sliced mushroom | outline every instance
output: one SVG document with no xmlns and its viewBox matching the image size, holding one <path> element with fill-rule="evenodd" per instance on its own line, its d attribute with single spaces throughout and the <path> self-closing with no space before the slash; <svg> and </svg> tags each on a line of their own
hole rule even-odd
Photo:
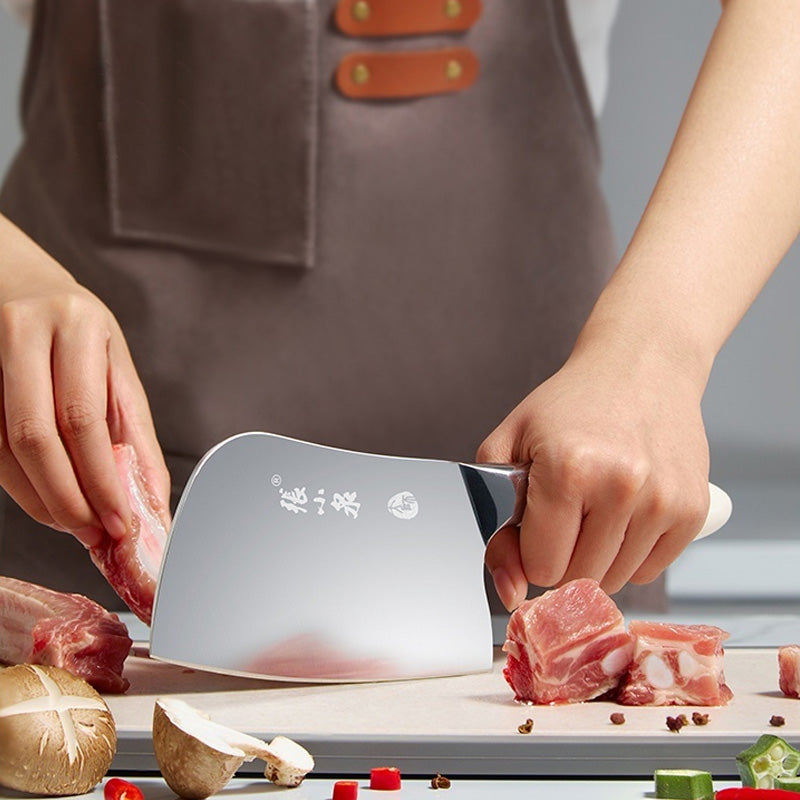
<svg viewBox="0 0 800 800">
<path fill-rule="evenodd" d="M 0 784 L 14 789 L 39 795 L 73 795 L 89 792 L 106 774 L 115 753 L 117 740 L 114 719 L 103 698 L 84 680 L 63 669 L 51 666 L 17 665 L 0 671 Z"/>
<path fill-rule="evenodd" d="M 314 761 L 309 752 L 299 744 L 284 736 L 277 736 L 269 744 L 268 757 L 260 756 L 268 763 L 264 774 L 269 780 L 280 786 L 295 787 L 299 785 L 305 777 L 314 767 Z"/>
<path fill-rule="evenodd" d="M 265 775 L 271 778 L 271 764 L 280 779 L 293 782 L 280 784 L 297 786 L 308 771 L 313 768 L 313 760 L 306 750 L 286 737 L 278 737 L 277 753 L 264 741 L 212 721 L 209 717 L 178 698 L 159 698 L 155 704 L 153 724 L 153 741 L 156 758 L 165 781 L 174 792 L 187 800 L 200 800 L 218 792 L 226 785 L 243 762 L 257 758 L 267 761 L 268 765 Z"/>
</svg>

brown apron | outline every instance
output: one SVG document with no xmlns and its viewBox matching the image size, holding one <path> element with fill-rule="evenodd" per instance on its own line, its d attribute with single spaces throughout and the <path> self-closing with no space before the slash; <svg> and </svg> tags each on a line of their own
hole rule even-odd
<svg viewBox="0 0 800 800">
<path fill-rule="evenodd" d="M 488 0 L 478 21 L 468 31 L 367 39 L 342 34 L 333 22 L 336 0 L 38 0 L 22 100 L 25 139 L 0 193 L 0 208 L 108 305 L 123 325 L 178 491 L 199 455 L 228 435 L 254 428 L 364 451 L 471 460 L 480 441 L 529 391 L 561 365 L 614 262 L 614 248 L 598 179 L 599 159 L 593 119 L 562 0 Z M 333 78 L 342 59 L 356 52 L 394 53 L 467 47 L 481 65 L 477 82 L 462 91 L 405 99 L 354 101 L 337 90 Z M 112 608 L 119 605 L 72 537 L 34 529 L 10 501 L 0 541 L 0 572 L 91 595 Z"/>
</svg>

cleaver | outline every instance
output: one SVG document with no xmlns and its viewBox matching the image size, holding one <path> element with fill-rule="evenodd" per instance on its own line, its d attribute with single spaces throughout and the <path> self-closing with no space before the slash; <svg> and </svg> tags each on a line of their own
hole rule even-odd
<svg viewBox="0 0 800 800">
<path fill-rule="evenodd" d="M 194 468 L 177 508 L 158 579 L 150 638 L 150 657 L 193 668 L 246 676 L 305 682 L 357 682 L 466 674 L 491 670 L 493 653 L 491 620 L 483 582 L 485 544 L 500 527 L 519 522 L 525 503 L 528 467 L 471 464 L 367 454 L 318 445 L 268 433 L 252 432 L 233 436 L 211 449 Z M 721 527 L 731 514 L 731 500 L 720 488 L 710 485 L 710 512 L 698 539 Z"/>
</svg>

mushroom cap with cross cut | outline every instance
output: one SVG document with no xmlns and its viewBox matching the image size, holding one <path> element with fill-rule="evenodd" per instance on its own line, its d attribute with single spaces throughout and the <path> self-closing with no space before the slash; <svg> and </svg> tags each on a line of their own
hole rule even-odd
<svg viewBox="0 0 800 800">
<path fill-rule="evenodd" d="M 69 795 L 86 793 L 101 780 L 109 768 L 116 750 L 117 737 L 114 719 L 103 698 L 85 681 L 58 667 L 34 665 L 18 665 L 0 671 L 0 784 L 18 790 L 41 795 Z"/>
</svg>

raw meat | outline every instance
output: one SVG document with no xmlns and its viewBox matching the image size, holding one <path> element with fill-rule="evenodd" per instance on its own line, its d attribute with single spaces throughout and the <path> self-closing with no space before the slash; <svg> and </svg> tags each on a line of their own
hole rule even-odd
<svg viewBox="0 0 800 800">
<path fill-rule="evenodd" d="M 600 696 L 617 687 L 631 660 L 633 649 L 631 638 L 625 629 L 622 615 L 613 601 L 593 579 L 578 579 L 524 603 L 512 614 L 507 627 L 507 639 L 502 649 L 508 654 L 504 674 L 517 699 L 538 704 L 554 704 L 586 701 Z"/>
<path fill-rule="evenodd" d="M 800 645 L 787 645 L 779 648 L 778 652 L 779 666 L 779 685 L 781 690 L 786 696 L 800 698 Z"/>
<path fill-rule="evenodd" d="M 163 510 L 154 495 L 150 492 L 139 466 L 133 446 L 118 443 L 114 448 L 116 464 L 133 512 L 131 534 L 119 540 L 106 536 L 100 545 L 90 550 L 92 560 L 127 606 L 144 622 L 149 625 L 151 620 L 157 579 L 167 539 L 167 529 L 162 518 Z"/>
<path fill-rule="evenodd" d="M 724 654 L 722 643 L 730 635 L 718 627 L 706 625 L 682 625 L 641 621 L 631 621 L 629 629 L 634 638 L 634 656 L 629 675 L 620 692 L 619 702 L 626 705 L 651 705 L 655 706 L 680 705 L 718 706 L 726 704 L 734 695 L 725 683 L 723 667 Z"/>
<path fill-rule="evenodd" d="M 0 577 L 0 661 L 10 664 L 35 664 L 61 667 L 82 678 L 101 692 L 122 693 L 128 688 L 129 682 L 122 677 L 123 665 L 132 645 L 127 629 L 117 616 L 86 597 L 76 594 L 66 594 L 12 578 Z"/>
</svg>

